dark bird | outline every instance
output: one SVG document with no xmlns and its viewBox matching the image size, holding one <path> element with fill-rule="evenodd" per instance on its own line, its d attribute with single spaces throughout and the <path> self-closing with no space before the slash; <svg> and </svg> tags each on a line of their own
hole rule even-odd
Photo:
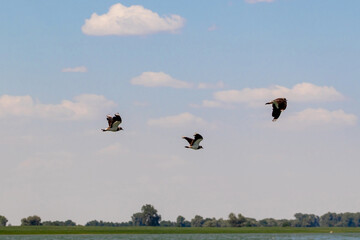
<svg viewBox="0 0 360 240">
<path fill-rule="evenodd" d="M 272 121 L 276 121 L 279 117 L 281 113 L 281 112 L 285 110 L 287 106 L 287 102 L 286 98 L 278 98 L 270 102 L 269 102 L 265 104 L 272 104 L 272 108 L 273 108 L 272 112 L 272 116 L 274 117 Z"/>
<path fill-rule="evenodd" d="M 122 120 L 119 113 L 117 113 L 112 117 L 111 115 L 107 115 L 107 119 L 109 127 L 105 129 L 100 129 L 105 132 L 106 131 L 111 131 L 116 132 L 124 129 L 118 126 L 122 123 Z"/>
<path fill-rule="evenodd" d="M 185 148 L 190 148 L 196 150 L 202 149 L 204 147 L 200 146 L 199 147 L 200 142 L 204 139 L 203 138 L 200 134 L 196 133 L 195 132 L 194 139 L 187 137 L 181 137 L 184 139 L 188 141 L 189 145 L 190 146 L 185 146 Z"/>
</svg>

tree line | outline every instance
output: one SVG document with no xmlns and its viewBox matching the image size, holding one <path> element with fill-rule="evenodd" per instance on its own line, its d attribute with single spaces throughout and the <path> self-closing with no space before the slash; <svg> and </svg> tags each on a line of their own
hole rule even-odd
<svg viewBox="0 0 360 240">
<path fill-rule="evenodd" d="M 174 227 L 360 227 L 360 213 L 333 213 L 329 212 L 319 217 L 313 214 L 309 214 L 297 213 L 294 215 L 295 219 L 282 219 L 266 218 L 259 221 L 253 218 L 246 217 L 241 214 L 230 213 L 227 219 L 205 218 L 199 215 L 196 216 L 190 220 L 186 220 L 182 215 L 178 216 L 175 222 L 166 220 L 162 220 L 161 216 L 155 208 L 151 204 L 142 205 L 141 211 L 133 214 L 130 221 L 126 222 L 109 222 L 94 220 L 87 222 L 84 226 L 106 226 L 111 227 L 134 226 L 151 226 Z M 34 215 L 21 219 L 21 226 L 37 226 L 41 225 L 46 226 L 77 226 L 77 224 L 71 220 L 61 221 L 46 221 L 42 222 L 39 216 Z M 8 221 L 5 216 L 0 216 L 0 226 L 5 227 Z"/>
</svg>

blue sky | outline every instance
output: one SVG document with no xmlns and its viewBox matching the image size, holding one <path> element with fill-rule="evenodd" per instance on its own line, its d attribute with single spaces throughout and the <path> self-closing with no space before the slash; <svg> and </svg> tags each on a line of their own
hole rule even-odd
<svg viewBox="0 0 360 240">
<path fill-rule="evenodd" d="M 268 217 L 291 218 L 295 212 L 322 214 L 329 212 L 358 212 L 360 193 L 353 190 L 357 179 L 359 148 L 359 65 L 360 39 L 358 1 L 310 0 L 164 1 L 157 0 L 137 1 L 37 1 L 6 1 L 2 3 L 0 18 L 0 70 L 1 174 L 0 215 L 6 216 L 11 224 L 19 224 L 21 218 L 36 214 L 44 220 L 72 220 L 82 225 L 93 219 L 108 221 L 126 221 L 146 203 L 153 204 L 166 220 L 175 220 L 179 214 L 189 220 L 197 214 L 207 217 L 226 218 L 231 211 L 259 219 Z M 277 97 L 287 97 L 289 106 L 276 123 L 271 122 L 271 108 L 263 104 Z M 99 130 L 106 126 L 106 114 L 121 113 L 124 131 L 119 133 L 104 133 Z M 187 143 L 180 137 L 191 136 L 196 131 L 204 136 L 203 151 L 192 151 L 183 147 Z"/>
</svg>

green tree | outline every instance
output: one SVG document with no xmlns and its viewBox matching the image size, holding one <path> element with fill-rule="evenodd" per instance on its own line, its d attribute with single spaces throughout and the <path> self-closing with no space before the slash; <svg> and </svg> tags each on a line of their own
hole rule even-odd
<svg viewBox="0 0 360 240">
<path fill-rule="evenodd" d="M 275 219 L 271 218 L 265 218 L 267 219 L 263 219 L 259 221 L 259 225 L 263 227 L 273 227 L 278 226 L 278 222 Z"/>
<path fill-rule="evenodd" d="M 313 214 L 307 214 L 297 213 L 294 215 L 296 219 L 295 220 L 293 223 L 295 227 L 319 227 L 320 225 L 320 221 L 319 217 Z"/>
<path fill-rule="evenodd" d="M 41 225 L 41 218 L 39 216 L 33 215 L 35 216 L 30 216 L 26 218 L 21 219 L 21 226 L 37 226 Z"/>
<path fill-rule="evenodd" d="M 5 227 L 7 222 L 9 221 L 6 219 L 6 217 L 0 215 L 0 226 L 1 226 Z"/>
<path fill-rule="evenodd" d="M 143 214 L 140 212 L 136 213 L 134 213 L 132 217 L 131 216 L 132 220 L 133 226 L 143 226 L 145 225 L 143 217 Z"/>
<path fill-rule="evenodd" d="M 198 215 L 196 215 L 191 221 L 191 227 L 202 227 L 202 226 L 204 222 L 204 218 L 202 216 Z"/>
<path fill-rule="evenodd" d="M 243 226 L 248 227 L 255 227 L 259 225 L 257 221 L 255 220 L 257 219 L 251 218 L 245 218 L 245 223 L 244 221 Z"/>
<path fill-rule="evenodd" d="M 220 227 L 220 222 L 214 218 L 210 219 L 211 218 L 207 218 L 206 220 L 205 218 L 203 225 L 201 226 L 206 227 Z"/>
<path fill-rule="evenodd" d="M 336 226 L 336 225 L 338 222 L 338 217 L 336 213 L 333 213 L 329 212 L 325 214 L 320 217 L 320 226 L 323 227 L 332 227 Z"/>
<path fill-rule="evenodd" d="M 177 227 L 184 227 L 185 218 L 184 217 L 180 215 L 180 216 L 177 217 L 176 224 Z"/>
<path fill-rule="evenodd" d="M 163 227 L 172 227 L 176 226 L 176 223 L 175 222 L 167 221 L 169 220 L 166 221 L 164 220 L 160 222 L 160 226 Z"/>
<path fill-rule="evenodd" d="M 229 216 L 229 220 L 228 220 L 231 227 L 242 227 L 245 222 L 246 222 L 246 218 L 241 214 L 237 214 L 239 215 L 237 217 L 234 213 L 230 213 Z"/>
<path fill-rule="evenodd" d="M 157 211 L 152 205 L 148 204 L 143 206 L 142 206 L 141 210 L 142 210 L 143 219 L 146 226 L 157 226 L 161 225 L 159 223 L 161 220 L 161 215 L 158 215 Z"/>
</svg>

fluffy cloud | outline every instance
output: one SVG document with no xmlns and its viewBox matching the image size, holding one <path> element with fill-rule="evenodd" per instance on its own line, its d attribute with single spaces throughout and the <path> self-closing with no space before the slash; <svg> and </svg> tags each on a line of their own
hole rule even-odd
<svg viewBox="0 0 360 240">
<path fill-rule="evenodd" d="M 197 117 L 190 113 L 186 112 L 187 113 L 182 113 L 178 115 L 163 117 L 164 118 L 152 119 L 148 120 L 148 125 L 168 128 L 177 127 L 181 127 L 191 125 L 205 125 L 209 125 L 206 121 L 199 117 Z"/>
<path fill-rule="evenodd" d="M 211 83 L 199 83 L 198 86 L 199 89 L 211 89 L 222 88 L 224 87 L 224 83 L 221 81 L 218 82 L 213 84 Z"/>
<path fill-rule="evenodd" d="M 119 3 L 110 7 L 108 13 L 102 15 L 92 14 L 90 19 L 86 19 L 82 29 L 83 33 L 90 35 L 95 35 L 99 36 L 104 35 L 145 35 L 160 32 L 174 32 L 179 29 L 182 28 L 185 22 L 184 18 L 178 15 L 173 15 L 161 17 L 156 13 L 139 5 L 134 5 L 127 7 Z"/>
<path fill-rule="evenodd" d="M 162 87 L 183 88 L 191 88 L 192 84 L 172 78 L 171 76 L 162 72 L 145 72 L 138 76 L 136 77 L 131 80 L 132 85 L 141 85 L 147 87 Z"/>
<path fill-rule="evenodd" d="M 102 95 L 84 94 L 74 97 L 74 101 L 64 100 L 59 104 L 44 104 L 34 100 L 31 96 L 16 96 L 4 95 L 0 97 L 0 117 L 15 116 L 40 118 L 56 120 L 78 120 L 95 117 L 97 115 L 107 111 L 117 105 L 112 101 L 108 100 Z"/>
<path fill-rule="evenodd" d="M 214 94 L 214 100 L 220 103 L 217 105 L 223 104 L 246 104 L 252 106 L 259 106 L 264 104 L 264 102 L 280 97 L 284 97 L 293 102 L 312 102 L 310 101 L 321 102 L 343 100 L 344 96 L 340 93 L 333 87 L 323 86 L 319 86 L 309 83 L 302 83 L 294 85 L 293 88 L 288 88 L 281 86 L 276 86 L 268 88 L 245 88 L 241 90 L 233 90 L 219 91 Z"/>
<path fill-rule="evenodd" d="M 357 121 L 357 116 L 352 114 L 348 114 L 341 110 L 330 111 L 325 109 L 320 108 L 318 109 L 309 108 L 288 117 L 286 121 L 297 126 L 306 125 L 306 126 L 311 125 L 355 125 Z"/>
<path fill-rule="evenodd" d="M 82 73 L 87 72 L 87 68 L 84 66 L 78 66 L 80 67 L 66 68 L 62 69 L 62 72 L 80 72 Z"/>
<path fill-rule="evenodd" d="M 273 2 L 276 0 L 245 0 L 245 2 L 250 3 L 250 4 L 262 2 L 266 2 L 271 3 L 269 2 Z"/>
</svg>

